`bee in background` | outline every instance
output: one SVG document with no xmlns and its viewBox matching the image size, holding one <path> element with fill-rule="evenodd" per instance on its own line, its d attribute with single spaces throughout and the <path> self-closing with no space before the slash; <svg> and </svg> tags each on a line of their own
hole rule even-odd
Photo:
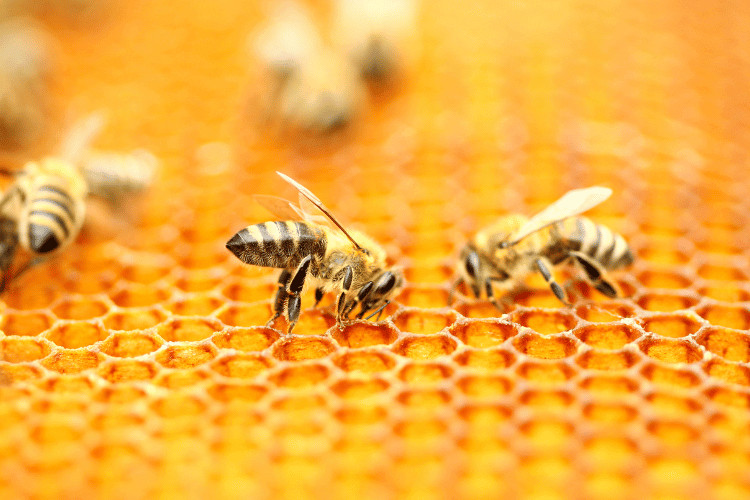
<svg viewBox="0 0 750 500">
<path fill-rule="evenodd" d="M 284 313 L 288 323 L 288 334 L 292 331 L 299 318 L 301 307 L 300 295 L 306 285 L 315 285 L 316 306 L 327 292 L 337 292 L 336 318 L 339 324 L 347 322 L 356 308 L 360 307 L 356 317 L 368 319 L 375 315 L 379 316 L 404 284 L 404 278 L 401 269 L 387 266 L 385 251 L 375 242 L 361 232 L 346 230 L 312 192 L 288 176 L 276 172 L 299 191 L 300 206 L 273 196 L 256 196 L 257 201 L 282 220 L 251 225 L 237 232 L 227 243 L 227 248 L 245 264 L 283 269 L 278 280 L 278 289 L 274 301 L 274 314 L 268 325 Z M 324 215 L 310 215 L 312 209 L 319 211 Z"/>
<path fill-rule="evenodd" d="M 143 149 L 137 149 L 129 153 L 123 153 L 93 150 L 86 153 L 80 162 L 80 170 L 87 185 L 89 194 L 102 198 L 114 205 L 120 205 L 126 197 L 142 193 L 152 184 L 159 162 L 153 154 Z"/>
<path fill-rule="evenodd" d="M 5 171 L 1 173 L 14 176 L 14 181 L 0 200 L 0 269 L 3 275 L 0 284 L 0 291 L 4 290 L 9 282 L 30 268 L 67 247 L 75 240 L 83 225 L 86 211 L 85 198 L 89 194 L 107 194 L 116 188 L 114 179 L 126 186 L 145 188 L 138 168 L 131 181 L 129 172 L 113 170 L 105 189 L 100 188 L 100 193 L 89 190 L 84 172 L 94 153 L 88 152 L 88 145 L 104 126 L 104 119 L 101 114 L 95 113 L 75 124 L 64 139 L 58 155 L 27 163 L 19 172 Z M 32 257 L 14 273 L 10 271 L 18 247 L 28 252 Z M 114 155 L 109 168 L 118 169 L 126 166 L 131 168 L 141 160 L 134 159 L 129 162 L 126 155 Z M 104 171 L 105 164 L 100 162 L 97 166 L 98 171 Z"/>
<path fill-rule="evenodd" d="M 611 298 L 618 297 L 618 288 L 607 276 L 606 271 L 615 270 L 628 266 L 633 262 L 633 254 L 623 237 L 604 226 L 578 215 L 605 201 L 612 193 L 611 189 L 602 187 L 592 187 L 570 191 L 542 211 L 530 218 L 520 215 L 511 215 L 502 218 L 492 225 L 477 233 L 461 251 L 458 267 L 459 278 L 453 288 L 465 282 L 477 299 L 483 294 L 499 308 L 493 289 L 496 283 L 509 290 L 532 272 L 540 272 L 557 298 L 564 304 L 569 304 L 563 289 L 554 279 L 551 269 L 554 265 L 573 264 L 582 269 L 585 277 L 598 291 Z"/>
<path fill-rule="evenodd" d="M 417 0 L 334 0 L 334 22 L 333 37 L 336 42 L 351 59 L 363 77 L 381 81 L 391 78 L 403 69 L 410 54 L 409 49 L 415 46 L 414 37 L 416 20 Z"/>
<path fill-rule="evenodd" d="M 0 148 L 8 150 L 29 148 L 39 140 L 43 134 L 51 110 L 50 95 L 50 83 L 54 65 L 53 49 L 54 45 L 48 34 L 29 19 L 18 17 L 0 23 Z"/>
<path fill-rule="evenodd" d="M 267 71 L 271 84 L 266 105 L 268 118 L 277 117 L 283 125 L 315 132 L 329 132 L 349 123 L 362 103 L 363 89 L 355 68 L 345 55 L 331 49 L 321 39 L 309 13 L 301 5 L 291 2 L 284 2 L 278 7 L 269 23 L 250 42 L 255 53 Z"/>
</svg>

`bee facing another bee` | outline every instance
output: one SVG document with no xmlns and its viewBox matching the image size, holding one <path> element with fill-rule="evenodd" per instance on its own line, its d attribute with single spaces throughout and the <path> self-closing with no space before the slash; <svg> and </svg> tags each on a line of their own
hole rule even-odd
<svg viewBox="0 0 750 500">
<path fill-rule="evenodd" d="M 86 210 L 85 199 L 88 194 L 110 197 L 115 181 L 89 186 L 86 181 L 86 176 L 91 174 L 90 169 L 103 175 L 105 164 L 100 161 L 92 163 L 92 158 L 99 158 L 99 153 L 87 152 L 88 144 L 103 126 L 103 117 L 99 114 L 94 114 L 75 124 L 65 139 L 58 155 L 27 163 L 19 172 L 1 172 L 16 179 L 0 200 L 0 270 L 3 274 L 0 284 L 0 291 L 4 290 L 12 278 L 17 277 L 29 268 L 70 245 L 75 239 L 83 226 Z M 150 161 L 148 165 L 128 155 L 111 155 L 108 165 L 114 171 L 109 177 L 124 185 L 138 185 L 142 189 L 146 187 L 142 180 L 144 170 L 156 166 Z M 31 254 L 31 258 L 15 272 L 9 272 L 19 247 Z M 132 166 L 135 161 L 139 168 L 133 168 L 134 179 L 121 167 Z"/>
<path fill-rule="evenodd" d="M 255 196 L 262 205 L 282 220 L 251 225 L 237 232 L 226 244 L 227 248 L 245 264 L 283 269 L 278 280 L 278 289 L 274 301 L 274 314 L 269 324 L 284 313 L 288 322 L 288 332 L 291 332 L 298 320 L 301 309 L 300 295 L 305 285 L 315 285 L 316 306 L 327 292 L 337 292 L 336 318 L 338 323 L 345 323 L 359 305 L 358 318 L 378 316 L 405 283 L 401 269 L 387 266 L 385 250 L 362 232 L 346 230 L 312 192 L 288 176 L 276 172 L 299 191 L 300 206 L 289 201 L 269 196 Z M 320 211 L 323 215 L 311 215 L 312 208 Z"/>
<path fill-rule="evenodd" d="M 572 264 L 582 269 L 587 280 L 599 291 L 608 297 L 618 297 L 617 287 L 607 276 L 606 271 L 620 269 L 633 263 L 633 254 L 624 238 L 602 225 L 596 224 L 589 219 L 578 215 L 605 201 L 613 193 L 609 188 L 599 187 L 571 190 L 530 219 L 522 215 L 512 215 L 502 218 L 490 226 L 478 232 L 461 251 L 458 267 L 459 278 L 453 288 L 465 282 L 477 299 L 483 294 L 498 307 L 493 288 L 496 284 L 508 289 L 533 272 L 540 272 L 557 298 L 565 304 L 569 304 L 564 290 L 555 280 L 550 267 L 557 265 Z"/>
</svg>

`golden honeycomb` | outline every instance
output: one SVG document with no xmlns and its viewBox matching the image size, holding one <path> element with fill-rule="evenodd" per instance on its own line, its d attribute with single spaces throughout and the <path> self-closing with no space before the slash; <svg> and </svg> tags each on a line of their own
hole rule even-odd
<svg viewBox="0 0 750 500">
<path fill-rule="evenodd" d="M 55 96 L 59 107 L 78 114 L 105 108 L 110 124 L 96 146 L 126 151 L 145 146 L 163 161 L 159 178 L 147 196 L 127 215 L 92 209 L 87 229 L 67 252 L 24 275 L 3 298 L 0 329 L 0 498 L 166 497 L 287 498 L 712 498 L 750 498 L 750 184 L 748 168 L 750 101 L 750 4 L 742 2 L 612 0 L 421 2 L 416 62 L 394 89 L 371 93 L 369 107 L 350 128 L 329 137 L 300 137 L 258 126 L 257 85 L 245 48 L 246 38 L 267 15 L 260 2 L 229 0 L 122 0 L 79 22 L 59 14 L 38 14 L 60 44 Z M 242 266 L 223 246 L 240 227 L 271 218 L 252 200 L 252 193 L 292 195 L 272 171 L 283 170 L 307 185 L 346 222 L 375 236 L 404 268 L 409 283 L 382 321 L 336 327 L 329 299 L 316 311 L 309 296 L 294 335 L 285 335 L 283 320 L 268 328 L 276 272 Z M 633 267 L 614 276 L 627 297 L 610 301 L 583 283 L 568 284 L 581 297 L 567 309 L 536 278 L 500 313 L 488 303 L 459 295 L 454 307 L 446 307 L 457 249 L 472 232 L 507 212 L 533 213 L 573 187 L 609 185 L 616 193 L 589 216 L 626 236 L 638 258 Z"/>
</svg>

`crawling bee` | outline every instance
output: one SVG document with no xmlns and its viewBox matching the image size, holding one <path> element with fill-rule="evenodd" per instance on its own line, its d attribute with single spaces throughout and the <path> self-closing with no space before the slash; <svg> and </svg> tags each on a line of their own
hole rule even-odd
<svg viewBox="0 0 750 500">
<path fill-rule="evenodd" d="M 492 289 L 495 283 L 510 288 L 531 273 L 537 271 L 541 273 L 557 298 L 564 304 L 568 304 L 564 290 L 555 280 L 551 271 L 551 266 L 569 263 L 579 266 L 586 277 L 598 291 L 609 297 L 618 296 L 617 286 L 608 279 L 606 272 L 627 266 L 633 262 L 633 256 L 624 238 L 602 225 L 596 224 L 589 219 L 578 215 L 601 203 L 611 195 L 612 190 L 602 187 L 589 188 L 572 190 L 531 218 L 520 215 L 512 215 L 502 218 L 489 227 L 477 233 L 461 252 L 458 267 L 459 278 L 453 288 L 465 282 L 478 299 L 483 292 L 499 308 Z"/>
<path fill-rule="evenodd" d="M 305 284 L 315 284 L 316 307 L 326 292 L 337 292 L 337 323 L 345 323 L 356 307 L 361 306 L 356 318 L 363 318 L 368 312 L 373 311 L 365 319 L 381 313 L 404 283 L 401 269 L 387 267 L 385 251 L 369 237 L 359 232 L 345 230 L 332 214 L 312 192 L 286 175 L 276 172 L 300 192 L 300 208 L 287 200 L 268 196 L 256 196 L 257 200 L 270 211 L 283 220 L 252 225 L 237 232 L 227 243 L 227 248 L 243 262 L 251 265 L 283 269 L 278 280 L 278 289 L 274 301 L 274 314 L 269 323 L 285 313 L 288 323 L 288 332 L 292 331 L 300 315 L 300 295 Z M 324 216 L 309 214 L 312 207 L 320 211 Z"/>
<path fill-rule="evenodd" d="M 54 64 L 53 44 L 48 34 L 27 18 L 15 18 L 0 23 L 0 146 L 4 149 L 22 149 L 30 147 L 40 138 L 44 130 L 50 110 L 50 97 L 49 86 Z"/>
<path fill-rule="evenodd" d="M 324 43 L 312 21 L 310 13 L 294 2 L 284 2 L 278 8 L 272 21 L 259 32 L 252 42 L 256 54 L 266 69 L 272 83 L 267 105 L 269 116 L 277 117 L 284 125 L 315 132 L 328 132 L 347 124 L 353 117 L 361 103 L 363 90 L 355 68 L 345 55 L 333 50 Z"/>
<path fill-rule="evenodd" d="M 376 80 L 381 80 L 392 77 L 396 74 L 404 63 L 410 48 L 415 43 L 411 39 L 415 30 L 416 0 L 335 0 L 334 5 L 334 38 L 339 46 L 346 52 L 364 77 Z"/>
<path fill-rule="evenodd" d="M 2 171 L 7 175 L 11 175 L 16 179 L 0 200 L 0 270 L 3 274 L 0 284 L 1 293 L 13 277 L 17 277 L 31 267 L 67 247 L 75 240 L 83 225 L 86 211 L 85 199 L 88 194 L 106 194 L 110 191 L 102 188 L 100 193 L 91 190 L 84 175 L 89 155 L 86 147 L 103 126 L 103 116 L 95 113 L 75 124 L 65 139 L 58 155 L 27 163 L 19 172 Z M 13 274 L 9 271 L 19 246 L 31 254 L 31 259 Z M 122 171 L 112 175 L 125 185 L 128 174 Z M 122 161 L 111 163 L 111 169 L 122 166 Z M 99 163 L 96 168 L 103 169 L 103 165 Z M 113 189 L 114 184 L 106 186 Z"/>
</svg>

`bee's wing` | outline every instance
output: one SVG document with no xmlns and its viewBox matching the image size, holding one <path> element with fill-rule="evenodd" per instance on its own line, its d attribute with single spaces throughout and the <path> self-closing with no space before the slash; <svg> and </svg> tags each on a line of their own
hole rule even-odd
<svg viewBox="0 0 750 500">
<path fill-rule="evenodd" d="M 103 112 L 99 111 L 90 114 L 86 117 L 74 123 L 64 138 L 59 151 L 60 157 L 77 164 L 81 159 L 92 141 L 100 132 L 106 123 L 106 119 Z"/>
<path fill-rule="evenodd" d="M 357 249 L 361 249 L 361 247 L 354 239 L 344 228 L 332 214 L 328 208 L 321 202 L 317 196 L 308 189 L 290 177 L 278 171 L 276 173 L 280 176 L 287 182 L 297 189 L 300 195 L 300 200 L 306 199 L 303 203 L 307 204 L 309 202 L 318 210 L 324 214 L 327 220 L 326 222 L 330 222 L 350 240 Z M 303 211 L 303 213 L 307 213 L 307 211 Z"/>
<path fill-rule="evenodd" d="M 282 220 L 296 220 L 301 221 L 305 220 L 305 214 L 295 205 L 290 201 L 274 196 L 257 194 L 252 196 L 258 203 L 272 214 Z"/>
<path fill-rule="evenodd" d="M 560 198 L 532 217 L 510 237 L 506 246 L 514 245 L 526 237 L 559 221 L 582 213 L 601 203 L 610 197 L 613 192 L 610 188 L 595 186 L 593 187 L 572 190 L 566 193 Z"/>
</svg>

